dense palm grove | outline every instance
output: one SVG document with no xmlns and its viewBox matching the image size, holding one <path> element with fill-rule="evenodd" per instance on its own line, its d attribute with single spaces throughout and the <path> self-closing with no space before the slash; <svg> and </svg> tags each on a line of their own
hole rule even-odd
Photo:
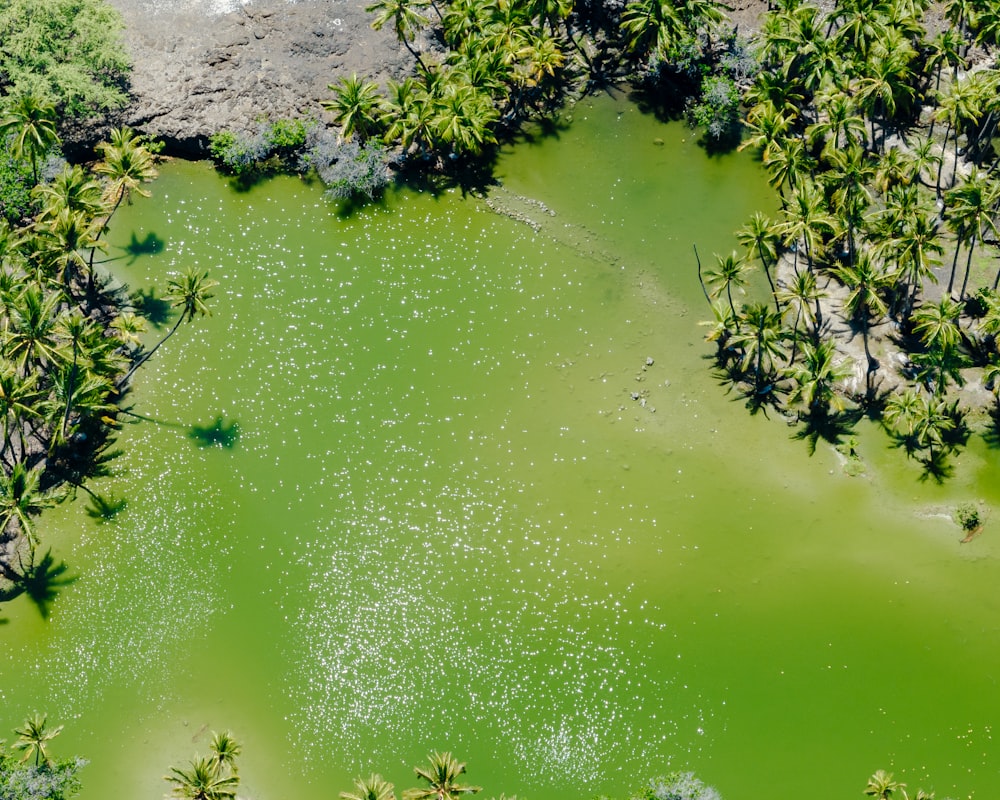
<svg viewBox="0 0 1000 800">
<path fill-rule="evenodd" d="M 1000 3 L 957 0 L 936 6 L 905 0 L 847 0 L 827 12 L 805 3 L 789 0 L 765 17 L 758 44 L 763 69 L 744 97 L 748 135 L 743 146 L 758 149 L 771 183 L 781 195 L 781 209 L 775 220 L 756 213 L 737 234 L 746 251 L 721 258 L 705 274 L 716 315 L 708 338 L 717 342 L 717 362 L 755 408 L 769 403 L 802 415 L 811 434 L 838 440 L 862 412 L 881 420 L 894 439 L 935 478 L 948 474 L 947 455 L 967 440 L 969 403 L 957 389 L 967 384 L 1000 391 L 1000 357 L 995 336 L 1000 329 L 997 252 L 1000 187 L 996 176 L 1000 83 L 995 50 L 1000 29 Z M 772 296 L 766 301 L 737 305 L 732 298 L 756 265 L 763 266 Z M 861 338 L 861 358 L 851 358 L 850 341 Z M 842 413 L 845 398 L 854 402 L 851 412 Z"/>
<path fill-rule="evenodd" d="M 131 298 L 123 288 L 112 289 L 99 267 L 107 249 L 105 234 L 117 209 L 155 176 L 154 157 L 142 139 L 127 129 L 119 129 L 97 149 L 100 157 L 90 172 L 64 163 L 49 181 L 42 177 L 58 144 L 55 108 L 29 94 L 10 98 L 0 119 L 0 134 L 17 166 L 24 191 L 5 194 L 24 200 L 4 207 L 0 227 L 0 548 L 0 571 L 7 596 L 33 587 L 51 560 L 35 558 L 39 540 L 33 518 L 79 487 L 92 494 L 96 514 L 110 512 L 108 503 L 85 486 L 86 479 L 106 474 L 112 434 L 132 374 L 155 350 L 144 351 L 140 337 L 146 328 L 141 297 Z M 182 321 L 207 312 L 204 303 L 212 284 L 203 273 L 191 272 L 170 281 L 165 300 L 181 310 L 164 341 Z"/>
</svg>

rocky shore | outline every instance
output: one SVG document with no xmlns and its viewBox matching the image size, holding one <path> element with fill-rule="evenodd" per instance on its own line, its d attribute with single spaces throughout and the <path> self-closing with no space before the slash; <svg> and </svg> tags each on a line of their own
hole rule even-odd
<svg viewBox="0 0 1000 800">
<path fill-rule="evenodd" d="M 125 19 L 125 40 L 134 65 L 131 90 L 135 99 L 119 121 L 143 132 L 160 136 L 173 154 L 199 157 L 207 152 L 208 136 L 223 128 L 250 128 L 260 117 L 316 117 L 320 115 L 319 101 L 330 96 L 327 85 L 353 73 L 381 81 L 411 72 L 413 58 L 398 44 L 391 28 L 376 32 L 370 26 L 372 16 L 363 10 L 371 0 L 134 0 L 108 0 Z"/>
</svg>

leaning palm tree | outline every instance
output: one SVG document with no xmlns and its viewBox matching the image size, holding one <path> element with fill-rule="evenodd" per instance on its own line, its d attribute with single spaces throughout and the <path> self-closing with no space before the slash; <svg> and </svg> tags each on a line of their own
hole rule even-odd
<svg viewBox="0 0 1000 800">
<path fill-rule="evenodd" d="M 869 332 L 873 319 L 877 320 L 886 314 L 889 308 L 882 294 L 891 283 L 891 278 L 878 267 L 868 252 L 861 252 L 855 264 L 842 266 L 832 271 L 850 291 L 844 302 L 844 312 L 860 325 L 866 359 L 866 386 L 870 395 L 872 388 L 871 379 L 879 364 L 871 355 L 869 344 Z"/>
<path fill-rule="evenodd" d="M 465 771 L 466 766 L 464 762 L 458 762 L 450 752 L 436 753 L 429 755 L 429 764 L 424 767 L 415 767 L 416 776 L 426 782 L 426 787 L 408 789 L 403 792 L 403 800 L 458 800 L 464 794 L 472 794 L 481 791 L 481 787 L 466 785 L 456 782 Z"/>
<path fill-rule="evenodd" d="M 11 745 L 13 750 L 24 750 L 23 761 L 27 761 L 33 754 L 35 761 L 35 767 L 40 766 L 43 761 L 47 764 L 51 762 L 47 752 L 47 743 L 57 736 L 63 729 L 62 725 L 52 729 L 48 729 L 46 723 L 48 717 L 36 713 L 33 717 L 26 719 L 23 727 L 15 730 L 18 740 Z"/>
<path fill-rule="evenodd" d="M 209 291 L 219 284 L 215 280 L 208 279 L 208 272 L 200 273 L 190 268 L 180 277 L 168 280 L 168 288 L 165 297 L 174 308 L 180 308 L 181 312 L 171 329 L 167 333 L 150 351 L 140 358 L 116 384 L 118 388 L 124 386 L 138 368 L 152 357 L 155 353 L 176 331 L 183 322 L 190 322 L 197 316 L 204 316 L 212 314 L 206 303 L 214 295 Z"/>
<path fill-rule="evenodd" d="M 836 347 L 831 341 L 823 341 L 815 345 L 807 342 L 803 346 L 803 360 L 802 365 L 788 372 L 794 383 L 788 395 L 789 404 L 800 401 L 811 416 L 825 416 L 832 404 L 840 411 L 843 407 L 842 397 L 836 392 L 836 385 L 850 376 L 851 370 L 843 360 L 836 360 Z"/>
<path fill-rule="evenodd" d="M 37 185 L 39 181 L 38 162 L 59 140 L 56 128 L 56 112 L 53 106 L 32 95 L 26 94 L 18 97 L 11 102 L 0 122 L 0 140 L 12 135 L 12 151 L 16 158 L 27 158 L 31 164 L 33 184 Z"/>
<path fill-rule="evenodd" d="M 784 343 L 785 335 L 780 314 L 773 311 L 763 303 L 753 303 L 741 309 L 742 328 L 732 339 L 734 345 L 742 349 L 743 355 L 741 364 L 744 371 L 749 372 L 748 368 L 752 363 L 754 394 L 764 395 L 773 389 L 777 360 L 787 358 L 787 353 Z"/>
<path fill-rule="evenodd" d="M 724 292 L 726 296 L 732 316 L 736 318 L 736 311 L 732 295 L 732 291 L 734 287 L 741 290 L 746 286 L 750 265 L 744 258 L 739 258 L 735 251 L 724 257 L 716 255 L 716 267 L 705 273 L 705 278 L 710 290 L 710 296 L 712 300 L 716 299 Z M 739 326 L 737 321 L 737 331 Z"/>
<path fill-rule="evenodd" d="M 188 770 L 171 767 L 171 774 L 163 778 L 172 784 L 171 795 L 182 800 L 234 800 L 240 779 L 234 775 L 219 775 L 215 770 L 211 759 L 201 758 L 192 762 Z"/>
<path fill-rule="evenodd" d="M 384 780 L 380 774 L 372 774 L 367 778 L 357 777 L 354 783 L 354 790 L 340 793 L 341 800 L 396 800 L 393 783 Z"/>
</svg>

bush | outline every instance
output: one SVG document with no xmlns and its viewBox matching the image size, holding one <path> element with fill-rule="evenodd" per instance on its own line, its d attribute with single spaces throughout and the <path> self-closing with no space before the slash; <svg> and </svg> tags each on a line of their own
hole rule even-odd
<svg viewBox="0 0 1000 800">
<path fill-rule="evenodd" d="M 84 759 L 76 758 L 49 765 L 36 766 L 9 759 L 0 762 L 0 800 L 65 800 L 78 792 L 80 788 L 80 782 L 77 774 L 87 763 Z"/>
<path fill-rule="evenodd" d="M 118 12 L 102 0 L 6 0 L 0 4 L 0 94 L 30 94 L 55 106 L 60 113 L 73 117 L 83 117 L 124 107 L 128 99 L 124 89 L 130 67 L 121 35 L 124 25 Z"/>
<path fill-rule="evenodd" d="M 721 800 L 719 793 L 716 789 L 705 784 L 694 776 L 692 772 L 676 772 L 651 780 L 648 786 L 634 800 Z"/>
<path fill-rule="evenodd" d="M 741 133 L 740 100 L 738 89 L 731 78 L 724 76 L 710 76 L 703 83 L 701 99 L 692 109 L 692 114 L 695 124 L 705 128 L 708 140 L 718 145 L 725 145 L 737 143 Z"/>
<path fill-rule="evenodd" d="M 978 508 L 975 504 L 967 503 L 956 508 L 955 514 L 955 518 L 960 526 L 965 532 L 970 533 L 978 529 L 982 524 L 982 519 Z"/>
<path fill-rule="evenodd" d="M 13 224 L 17 224 L 32 217 L 37 209 L 31 195 L 32 181 L 31 170 L 27 164 L 14 158 L 5 143 L 0 156 L 0 217 Z"/>
<path fill-rule="evenodd" d="M 273 122 L 260 120 L 255 131 L 242 133 L 223 131 L 211 135 L 209 145 L 210 155 L 218 167 L 237 176 L 283 171 L 296 171 L 298 155 L 306 143 L 309 127 L 300 120 L 280 119 Z"/>
</svg>

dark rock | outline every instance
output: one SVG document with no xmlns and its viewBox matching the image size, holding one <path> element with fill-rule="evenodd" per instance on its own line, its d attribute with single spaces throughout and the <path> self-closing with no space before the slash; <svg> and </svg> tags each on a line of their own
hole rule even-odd
<svg viewBox="0 0 1000 800">
<path fill-rule="evenodd" d="M 242 5 L 239 0 L 108 0 L 121 12 L 126 24 L 125 40 L 134 64 L 131 82 L 133 103 L 108 123 L 125 124 L 163 139 L 170 154 L 198 157 L 206 155 L 209 136 L 222 129 L 252 130 L 261 116 L 322 119 L 325 115 L 317 101 L 332 96 L 327 86 L 354 73 L 384 83 L 388 79 L 413 73 L 413 59 L 397 41 L 390 25 L 379 33 L 369 28 L 373 16 L 363 10 L 370 0 L 254 0 L 253 5 Z M 74 146 L 80 151 L 107 135 L 108 125 L 89 127 Z"/>
</svg>

